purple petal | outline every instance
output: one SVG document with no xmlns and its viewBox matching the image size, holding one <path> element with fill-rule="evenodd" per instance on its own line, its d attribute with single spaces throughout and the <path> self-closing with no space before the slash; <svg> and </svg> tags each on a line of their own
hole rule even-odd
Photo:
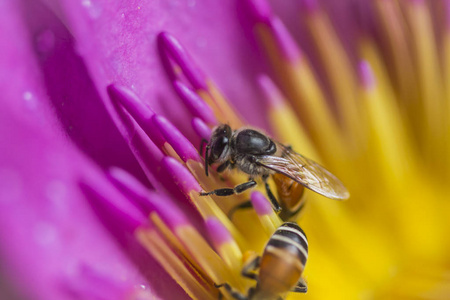
<svg viewBox="0 0 450 300">
<path fill-rule="evenodd" d="M 180 106 L 169 105 L 179 101 L 173 92 L 157 52 L 157 36 L 159 32 L 165 31 L 177 36 L 192 56 L 201 69 L 213 79 L 236 106 L 239 111 L 250 112 L 245 117 L 258 126 L 264 125 L 263 120 L 256 115 L 261 115 L 263 110 L 258 103 L 258 93 L 255 84 L 249 85 L 249 78 L 254 78 L 257 73 L 262 71 L 260 61 L 253 55 L 254 49 L 246 37 L 241 34 L 242 29 L 236 16 L 236 4 L 232 2 L 221 3 L 221 5 L 211 2 L 174 2 L 168 1 L 156 2 L 152 1 L 132 2 L 126 5 L 119 1 L 87 1 L 91 5 L 82 6 L 83 1 L 60 1 L 61 10 L 66 22 L 77 41 L 77 46 L 103 99 L 107 99 L 101 89 L 106 87 L 112 81 L 131 88 L 157 113 L 163 113 L 170 119 L 179 121 L 175 125 L 183 125 L 188 116 L 185 110 Z M 109 103 L 105 101 L 108 108 Z"/>
</svg>

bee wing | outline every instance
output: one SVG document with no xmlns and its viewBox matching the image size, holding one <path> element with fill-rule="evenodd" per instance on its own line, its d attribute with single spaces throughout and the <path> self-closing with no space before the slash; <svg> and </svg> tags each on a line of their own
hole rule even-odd
<svg viewBox="0 0 450 300">
<path fill-rule="evenodd" d="M 283 157 L 275 156 L 264 156 L 258 157 L 257 162 L 258 164 L 282 174 L 303 185 L 307 188 L 313 190 L 313 191 L 331 199 L 342 200 L 348 199 L 350 195 L 349 193 L 341 181 L 335 176 L 319 164 L 281 145 L 284 149 Z"/>
</svg>

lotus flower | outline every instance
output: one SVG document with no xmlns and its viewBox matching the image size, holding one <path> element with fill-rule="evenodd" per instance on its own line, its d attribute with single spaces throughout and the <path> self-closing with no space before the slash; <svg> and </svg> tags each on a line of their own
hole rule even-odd
<svg viewBox="0 0 450 300">
<path fill-rule="evenodd" d="M 263 1 L 226 2 L 172 1 L 132 1 L 125 4 L 118 1 L 21 1 L 2 2 L 3 16 L 0 27 L 2 91 L 0 177 L 0 225 L 3 298 L 50 299 L 170 299 L 231 297 L 225 290 L 213 286 L 227 281 L 243 294 L 253 284 L 239 275 L 247 250 L 260 253 L 270 234 L 282 223 L 262 192 L 254 191 L 226 199 L 217 197 L 199 197 L 199 192 L 242 182 L 242 174 L 230 173 L 221 178 L 214 171 L 206 178 L 198 146 L 216 124 L 226 121 L 235 128 L 247 124 L 264 129 L 276 139 L 324 165 L 341 178 L 352 194 L 348 202 L 331 201 L 306 191 L 307 202 L 298 222 L 308 235 L 310 253 L 304 276 L 308 284 L 308 294 L 287 294 L 287 298 L 341 299 L 381 298 L 408 299 L 446 299 L 450 296 L 448 227 L 449 129 L 448 119 L 449 34 L 447 1 L 425 1 L 421 0 L 341 2 L 267 3 Z M 238 211 L 230 219 L 227 215 L 237 202 L 251 198 L 254 209 Z"/>
</svg>

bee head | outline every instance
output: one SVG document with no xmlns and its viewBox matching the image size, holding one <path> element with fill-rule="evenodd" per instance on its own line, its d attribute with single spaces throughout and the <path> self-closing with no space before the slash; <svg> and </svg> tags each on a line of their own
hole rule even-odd
<svg viewBox="0 0 450 300">
<path fill-rule="evenodd" d="M 208 166 L 216 162 L 220 163 L 224 162 L 228 159 L 230 152 L 230 144 L 232 133 L 230 126 L 226 124 L 224 124 L 217 127 L 214 131 L 211 138 L 209 143 L 210 151 L 208 159 Z"/>
</svg>

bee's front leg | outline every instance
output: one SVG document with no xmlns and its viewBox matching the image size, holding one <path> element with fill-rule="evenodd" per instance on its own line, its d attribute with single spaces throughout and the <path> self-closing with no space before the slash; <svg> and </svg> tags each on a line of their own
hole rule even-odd
<svg viewBox="0 0 450 300">
<path fill-rule="evenodd" d="M 203 196 L 209 195 L 224 196 L 228 196 L 236 194 L 239 194 L 257 185 L 256 181 L 252 179 L 252 180 L 249 181 L 236 186 L 233 188 L 224 188 L 218 189 L 208 192 L 201 192 L 200 195 Z"/>
</svg>

